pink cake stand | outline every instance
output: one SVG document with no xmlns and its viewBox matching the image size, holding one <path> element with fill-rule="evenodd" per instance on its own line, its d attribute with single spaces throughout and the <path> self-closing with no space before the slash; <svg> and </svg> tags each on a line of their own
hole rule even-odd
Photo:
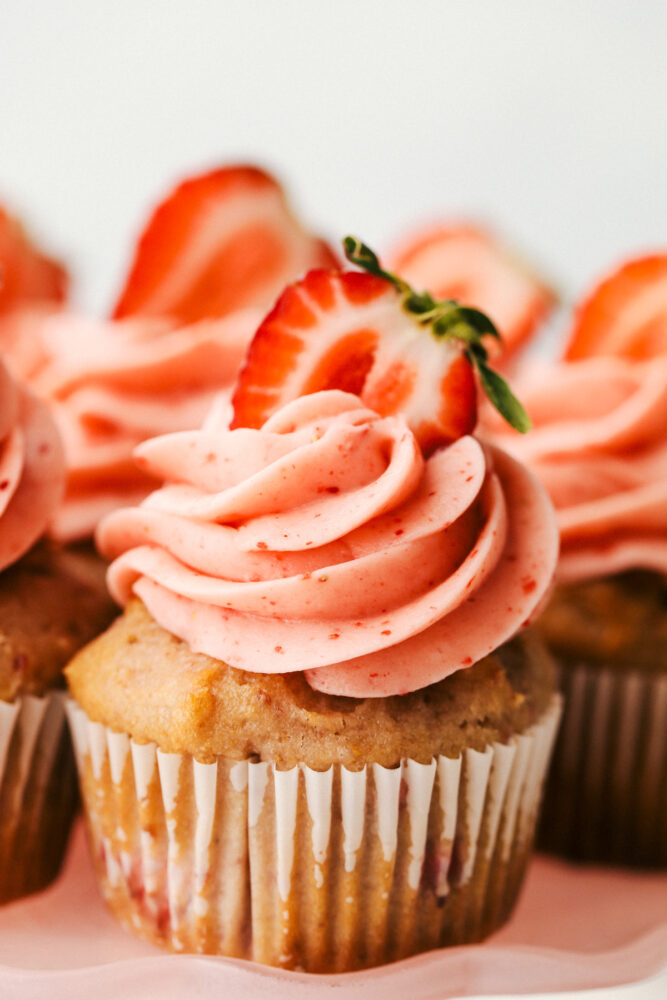
<svg viewBox="0 0 667 1000">
<path fill-rule="evenodd" d="M 667 969 L 667 875 L 573 866 L 539 855 L 532 863 L 520 903 L 510 923 L 483 944 L 435 951 L 406 961 L 367 972 L 325 977 L 271 970 L 253 963 L 200 956 L 170 956 L 128 934 L 112 919 L 98 895 L 81 825 L 77 829 L 65 870 L 56 884 L 45 892 L 0 909 L 0 997 L 4 1000 L 158 1000 L 258 1000 L 269 997 L 273 1000 L 372 1000 L 445 1000 L 452 997 L 559 992 L 618 986 L 652 978 Z"/>
</svg>

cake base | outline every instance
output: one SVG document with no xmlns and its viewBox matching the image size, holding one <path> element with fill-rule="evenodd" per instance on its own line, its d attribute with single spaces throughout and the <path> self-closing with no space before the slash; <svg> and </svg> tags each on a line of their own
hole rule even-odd
<svg viewBox="0 0 667 1000">
<path fill-rule="evenodd" d="M 131 930 L 168 949 L 245 958 L 284 968 L 325 973 L 372 967 L 442 946 L 480 940 L 505 921 L 515 903 L 532 845 L 541 791 L 560 711 L 558 696 L 542 718 L 526 732 L 480 751 L 468 749 L 455 759 L 440 756 L 426 765 L 406 758 L 396 769 L 371 764 L 355 772 L 337 764 L 322 772 L 300 765 L 283 771 L 268 763 L 223 758 L 203 764 L 186 754 L 164 753 L 153 744 L 141 745 L 89 719 L 73 701 L 69 709 L 93 859 L 102 891 L 113 913 Z"/>
</svg>

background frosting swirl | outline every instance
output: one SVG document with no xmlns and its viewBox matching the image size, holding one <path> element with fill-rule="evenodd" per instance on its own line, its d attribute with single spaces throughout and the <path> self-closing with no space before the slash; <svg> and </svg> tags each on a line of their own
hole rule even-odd
<svg viewBox="0 0 667 1000">
<path fill-rule="evenodd" d="M 35 393 L 51 401 L 65 448 L 67 479 L 65 498 L 51 520 L 48 533 L 62 542 L 91 536 L 102 515 L 126 503 L 138 503 L 159 482 L 135 465 L 131 453 L 139 442 L 167 432 L 200 426 L 216 395 L 232 383 L 260 315 L 251 309 L 234 313 L 231 317 L 174 328 L 172 323 L 158 319 L 102 323 L 66 314 L 25 315 L 20 338 L 8 331 L 4 333 L 9 363 L 24 373 Z"/>
<path fill-rule="evenodd" d="M 61 443 L 53 420 L 46 405 L 38 400 L 13 380 L 4 364 L 0 359 L 0 570 L 4 569 L 25 554 L 44 532 L 49 519 L 60 500 L 64 485 L 64 457 Z"/>
<path fill-rule="evenodd" d="M 556 576 L 564 583 L 604 576 L 632 568 L 650 569 L 667 574 L 667 358 L 641 362 L 598 357 L 530 372 L 516 388 L 533 421 L 533 429 L 523 439 L 502 427 L 490 413 L 485 424 L 495 439 L 532 468 L 545 485 L 556 507 L 561 537 L 561 556 Z"/>
<path fill-rule="evenodd" d="M 348 393 L 329 391 L 301 397 L 273 415 L 260 430 L 228 430 L 210 420 L 202 430 L 162 436 L 137 448 L 137 461 L 147 471 L 168 481 L 138 507 L 114 512 L 100 526 L 97 538 L 104 555 L 116 557 L 109 571 L 109 587 L 120 604 L 139 594 L 157 621 L 198 650 L 242 669 L 263 672 L 306 670 L 309 683 L 319 690 L 358 697 L 402 693 L 430 684 L 486 655 L 526 624 L 549 586 L 557 556 L 557 531 L 548 497 L 526 470 L 497 449 L 486 450 L 470 435 L 425 460 L 403 418 L 381 418 Z"/>
</svg>

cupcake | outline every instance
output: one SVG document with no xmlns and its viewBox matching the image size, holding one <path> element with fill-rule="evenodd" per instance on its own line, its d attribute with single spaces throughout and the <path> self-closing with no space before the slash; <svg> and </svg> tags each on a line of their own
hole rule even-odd
<svg viewBox="0 0 667 1000">
<path fill-rule="evenodd" d="M 110 629 L 74 658 L 67 670 L 73 700 L 70 713 L 95 868 L 109 907 L 127 927 L 167 948 L 242 957 L 285 968 L 327 973 L 373 966 L 442 945 L 479 940 L 511 913 L 531 847 L 540 794 L 559 711 L 552 662 L 528 626 L 549 587 L 557 556 L 557 530 L 548 497 L 531 474 L 499 449 L 482 446 L 467 430 L 474 421 L 474 384 L 466 349 L 491 324 L 477 312 L 419 297 L 371 262 L 373 273 L 317 271 L 286 290 L 255 336 L 235 392 L 233 429 L 212 417 L 201 430 L 161 436 L 135 450 L 138 465 L 166 483 L 138 506 L 110 514 L 97 531 L 101 551 L 114 560 L 107 575 L 112 594 L 126 610 Z M 435 311 L 441 333 L 434 335 L 427 314 Z"/>
<path fill-rule="evenodd" d="M 75 651 L 106 627 L 112 616 L 112 606 L 96 568 L 83 554 L 65 551 L 42 539 L 48 521 L 59 501 L 65 483 L 62 446 L 46 406 L 14 382 L 0 360 L 0 904 L 45 887 L 59 872 L 76 801 L 76 778 L 70 742 L 65 724 L 62 668 Z"/>
<path fill-rule="evenodd" d="M 667 353 L 650 358 L 667 326 L 650 312 L 661 303 L 655 286 L 667 273 L 667 257 L 660 272 L 652 258 L 627 265 L 601 285 L 580 311 L 568 354 L 573 359 L 526 376 L 520 390 L 535 427 L 524 440 L 508 433 L 495 437 L 538 475 L 555 504 L 562 542 L 556 589 L 537 626 L 558 661 L 566 709 L 547 789 L 540 842 L 544 847 L 579 860 L 663 867 L 667 864 L 667 478 Z"/>
</svg>

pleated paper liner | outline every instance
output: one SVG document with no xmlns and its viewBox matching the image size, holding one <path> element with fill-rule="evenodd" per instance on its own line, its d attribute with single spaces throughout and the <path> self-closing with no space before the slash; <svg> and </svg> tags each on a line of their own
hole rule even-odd
<svg viewBox="0 0 667 1000">
<path fill-rule="evenodd" d="M 0 903 L 4 903 L 44 888 L 54 879 L 60 870 L 77 801 L 76 770 L 65 715 L 65 695 L 59 691 L 42 698 L 26 696 L 10 703 L 0 701 Z"/>
<path fill-rule="evenodd" d="M 168 754 L 92 722 L 73 701 L 68 705 L 94 862 L 103 893 L 112 911 L 128 928 L 170 949 L 242 957 L 281 967 L 326 973 L 374 966 L 439 946 L 481 939 L 507 918 L 517 897 L 533 838 L 543 783 L 560 714 L 560 700 L 557 696 L 541 720 L 524 734 L 480 752 L 468 749 L 458 760 L 441 757 L 425 766 L 409 759 L 393 770 L 375 764 L 356 772 L 334 764 L 324 773 L 300 766 L 284 771 L 262 762 L 237 762 L 221 757 L 213 763 L 200 763 L 188 755 Z"/>
<path fill-rule="evenodd" d="M 667 674 L 560 665 L 561 687 L 566 701 L 547 787 L 539 839 L 540 847 L 576 860 L 656 868 L 667 866 Z"/>
</svg>

